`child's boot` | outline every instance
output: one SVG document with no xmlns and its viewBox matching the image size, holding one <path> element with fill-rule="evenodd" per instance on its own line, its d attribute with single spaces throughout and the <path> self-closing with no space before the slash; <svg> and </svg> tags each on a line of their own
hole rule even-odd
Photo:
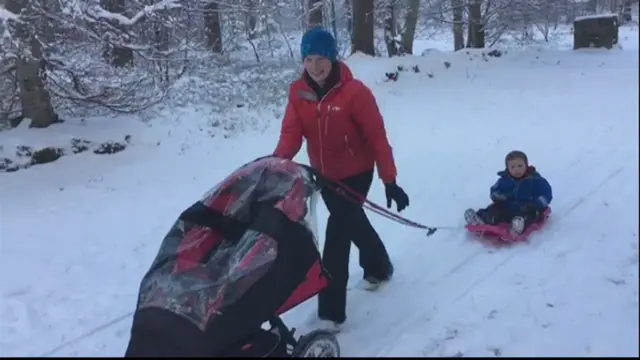
<svg viewBox="0 0 640 360">
<path fill-rule="evenodd" d="M 474 209 L 467 209 L 464 214 L 464 216 L 465 220 L 468 225 L 478 225 L 485 224 L 483 220 Z"/>
<path fill-rule="evenodd" d="M 511 224 L 510 231 L 512 235 L 520 235 L 524 232 L 526 224 L 525 219 L 525 218 L 521 216 L 517 216 L 512 219 Z"/>
</svg>

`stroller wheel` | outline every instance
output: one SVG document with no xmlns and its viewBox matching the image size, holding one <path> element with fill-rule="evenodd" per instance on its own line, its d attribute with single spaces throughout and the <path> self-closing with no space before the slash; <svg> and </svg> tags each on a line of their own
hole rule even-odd
<svg viewBox="0 0 640 360">
<path fill-rule="evenodd" d="M 322 357 L 335 358 L 340 357 L 340 346 L 334 334 L 325 330 L 315 330 L 301 337 L 298 343 L 293 350 L 291 357 Z"/>
</svg>

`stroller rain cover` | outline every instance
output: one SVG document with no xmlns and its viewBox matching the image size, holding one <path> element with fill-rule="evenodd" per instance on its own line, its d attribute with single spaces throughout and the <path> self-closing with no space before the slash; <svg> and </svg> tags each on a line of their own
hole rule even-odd
<svg viewBox="0 0 640 360">
<path fill-rule="evenodd" d="M 141 282 L 136 312 L 152 309 L 162 309 L 185 319 L 204 333 L 215 327 L 217 317 L 236 316 L 239 321 L 254 325 L 269 320 L 261 318 L 281 313 L 314 295 L 327 285 L 321 268 L 315 229 L 315 203 L 318 190 L 313 175 L 305 167 L 288 160 L 271 157 L 256 160 L 241 167 L 205 194 L 202 199 L 183 212 L 165 237 L 154 261 Z M 226 328 L 213 329 L 218 333 L 233 333 Z M 235 322 L 219 320 L 218 324 L 232 324 Z M 230 343 L 236 339 L 225 339 Z"/>
</svg>

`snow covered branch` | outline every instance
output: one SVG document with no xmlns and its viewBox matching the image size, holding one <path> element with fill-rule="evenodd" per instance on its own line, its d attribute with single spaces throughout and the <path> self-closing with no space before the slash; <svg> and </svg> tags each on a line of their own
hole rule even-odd
<svg viewBox="0 0 640 360">
<path fill-rule="evenodd" d="M 17 20 L 17 15 L 12 13 L 4 8 L 3 6 L 0 6 L 0 22 L 4 22 L 9 19 Z"/>
<path fill-rule="evenodd" d="M 165 11 L 169 10 L 178 9 L 181 7 L 181 0 L 163 0 L 152 5 L 147 5 L 145 6 L 131 17 L 105 10 L 100 4 L 93 4 L 87 7 L 85 11 L 85 15 L 92 20 L 96 21 L 105 20 L 117 26 L 128 27 L 138 24 L 145 19 L 161 11 Z"/>
</svg>

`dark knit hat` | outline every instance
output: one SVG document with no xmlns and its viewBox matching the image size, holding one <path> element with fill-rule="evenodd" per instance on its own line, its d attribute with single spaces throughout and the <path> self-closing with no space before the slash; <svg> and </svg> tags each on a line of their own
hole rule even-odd
<svg viewBox="0 0 640 360">
<path fill-rule="evenodd" d="M 322 27 L 314 27 L 305 32 L 301 41 L 301 56 L 303 60 L 310 55 L 319 55 L 327 58 L 333 62 L 337 60 L 337 50 L 336 41 L 332 34 Z"/>
</svg>

